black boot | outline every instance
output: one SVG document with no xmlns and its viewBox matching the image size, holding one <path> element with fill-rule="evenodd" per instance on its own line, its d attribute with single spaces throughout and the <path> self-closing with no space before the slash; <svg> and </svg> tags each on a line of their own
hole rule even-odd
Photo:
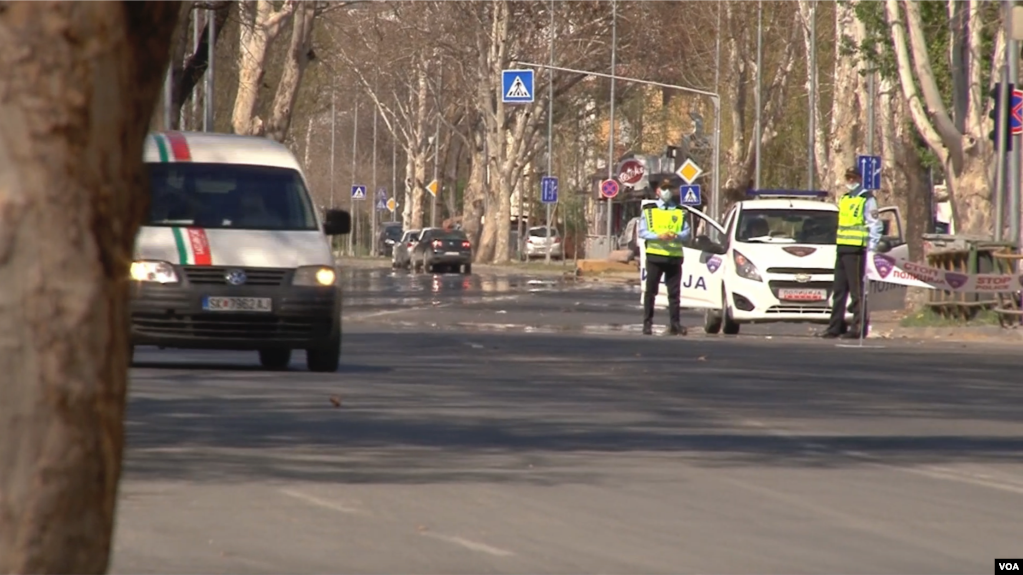
<svg viewBox="0 0 1023 575">
<path fill-rule="evenodd" d="M 686 336 L 688 332 L 686 327 L 680 324 L 676 323 L 670 327 L 669 334 L 673 336 Z"/>
<path fill-rule="evenodd" d="M 642 331 L 643 335 L 652 335 L 652 323 L 650 322 L 644 322 Z"/>
</svg>

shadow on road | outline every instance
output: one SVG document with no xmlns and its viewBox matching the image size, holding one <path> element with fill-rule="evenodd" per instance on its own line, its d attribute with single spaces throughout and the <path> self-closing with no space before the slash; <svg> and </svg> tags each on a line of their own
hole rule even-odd
<svg viewBox="0 0 1023 575">
<path fill-rule="evenodd" d="M 761 342 L 467 333 L 369 333 L 346 335 L 346 366 L 339 374 L 273 373 L 246 367 L 202 366 L 202 372 L 181 371 L 181 364 L 134 370 L 128 421 L 128 474 L 153 479 L 226 480 L 271 479 L 339 482 L 418 483 L 470 481 L 595 482 L 642 464 L 642 457 L 667 457 L 707 466 L 731 465 L 849 467 L 865 461 L 852 451 L 891 464 L 1023 461 L 1023 392 L 1018 384 L 1018 360 L 1008 355 L 973 355 L 962 349 L 926 350 L 916 348 L 838 349 L 826 342 Z"/>
</svg>

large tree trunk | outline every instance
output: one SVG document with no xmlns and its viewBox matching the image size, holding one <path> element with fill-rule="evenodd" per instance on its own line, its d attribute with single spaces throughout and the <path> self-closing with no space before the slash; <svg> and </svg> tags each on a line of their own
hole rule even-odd
<svg viewBox="0 0 1023 575">
<path fill-rule="evenodd" d="M 298 2 L 292 20 L 292 32 L 289 50 L 282 74 L 277 87 L 269 121 L 266 126 L 266 134 L 269 138 L 283 143 L 289 130 L 295 102 L 305 69 L 310 61 L 312 52 L 312 34 L 315 18 L 316 2 Z"/>
<path fill-rule="evenodd" d="M 490 263 L 494 258 L 496 244 L 499 231 L 500 205 L 499 194 L 495 191 L 484 188 L 484 193 L 487 194 L 488 198 L 485 204 L 485 214 L 482 226 L 482 232 L 478 248 L 476 254 L 475 261 L 481 263 Z M 507 243 L 507 234 L 511 232 L 507 224 L 505 226 Z"/>
<path fill-rule="evenodd" d="M 169 2 L 18 2 L 5 4 L 0 12 L 0 57 L 4 97 L 0 110 L 0 271 L 0 373 L 4 373 L 0 391 L 0 573 L 100 573 L 107 570 L 124 441 L 123 419 L 128 368 L 127 280 L 134 241 L 148 197 L 141 161 L 144 138 L 169 58 L 169 44 L 180 4 Z"/>
<path fill-rule="evenodd" d="M 264 72 L 264 63 L 269 42 L 267 31 L 256 23 L 256 7 L 254 2 L 241 2 L 239 9 L 241 20 L 239 37 L 237 89 L 232 114 L 232 128 L 236 134 L 257 134 L 262 132 L 262 122 L 258 118 L 254 118 L 259 90 Z"/>
<path fill-rule="evenodd" d="M 424 186 L 428 183 L 426 179 L 427 164 L 426 153 L 424 150 L 417 150 L 412 157 L 413 167 L 413 183 L 411 203 L 411 222 L 408 227 L 415 229 L 426 227 L 429 223 L 424 216 L 426 191 Z"/>
<path fill-rule="evenodd" d="M 472 136 L 473 146 L 470 150 L 470 172 L 463 199 L 463 215 L 462 226 L 478 255 L 479 249 L 481 226 L 481 220 L 484 210 L 485 162 L 484 151 L 480 135 L 477 130 Z"/>
<path fill-rule="evenodd" d="M 239 3 L 240 28 L 238 58 L 238 84 L 232 114 L 232 128 L 236 134 L 253 135 L 262 135 L 264 128 L 262 120 L 255 115 L 259 91 L 265 70 L 264 66 L 269 46 L 277 36 L 283 24 L 294 12 L 296 5 L 295 0 L 289 0 L 278 10 L 274 10 L 270 0 L 247 0 Z"/>
<path fill-rule="evenodd" d="M 172 115 L 173 129 L 179 129 L 179 121 L 182 107 L 190 96 L 195 96 L 195 89 L 209 67 L 209 21 L 208 16 L 200 35 L 198 45 L 186 60 L 183 56 L 192 49 L 190 38 L 191 21 L 188 16 L 190 11 L 192 17 L 199 17 L 199 8 L 182 1 L 183 10 L 182 17 L 179 17 L 172 50 Z M 208 2 L 213 9 L 215 18 L 214 39 L 215 47 L 219 40 L 231 14 L 235 2 L 223 1 Z"/>
<path fill-rule="evenodd" d="M 864 141 L 863 119 L 866 111 L 866 91 L 864 87 L 862 58 L 853 58 L 836 48 L 833 82 L 833 101 L 830 130 L 829 164 L 818 168 L 822 170 L 821 183 L 825 189 L 835 190 L 841 195 L 845 170 L 854 164 L 860 146 Z M 843 46 L 849 44 L 859 46 L 866 36 L 865 26 L 855 14 L 856 4 L 861 0 L 853 0 L 849 2 L 838 3 L 835 7 L 835 46 Z"/>
</svg>

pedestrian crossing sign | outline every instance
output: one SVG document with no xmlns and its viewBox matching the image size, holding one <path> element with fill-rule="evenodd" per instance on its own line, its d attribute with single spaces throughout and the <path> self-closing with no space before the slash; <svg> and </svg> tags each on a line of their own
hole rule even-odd
<svg viewBox="0 0 1023 575">
<path fill-rule="evenodd" d="M 680 204 L 688 206 L 698 206 L 702 204 L 702 198 L 700 186 L 693 184 L 689 184 L 680 186 L 679 194 L 680 200 Z"/>
<path fill-rule="evenodd" d="M 523 70 L 511 69 L 513 70 L 502 70 L 502 103 L 534 103 L 534 70 Z"/>
</svg>

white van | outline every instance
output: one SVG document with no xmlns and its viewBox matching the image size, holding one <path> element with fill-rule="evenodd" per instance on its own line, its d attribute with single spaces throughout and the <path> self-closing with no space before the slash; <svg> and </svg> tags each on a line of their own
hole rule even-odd
<svg viewBox="0 0 1023 575">
<path fill-rule="evenodd" d="M 341 331 L 341 292 L 328 236 L 348 234 L 352 225 L 349 212 L 329 209 L 321 220 L 311 200 L 302 170 L 292 153 L 281 144 L 265 138 L 211 133 L 164 132 L 149 135 L 143 152 L 151 184 L 152 198 L 148 216 L 136 239 L 132 266 L 131 345 L 152 345 L 169 348 L 258 350 L 261 363 L 267 369 L 287 369 L 293 349 L 306 349 L 309 370 L 332 373 L 339 367 Z"/>
</svg>

